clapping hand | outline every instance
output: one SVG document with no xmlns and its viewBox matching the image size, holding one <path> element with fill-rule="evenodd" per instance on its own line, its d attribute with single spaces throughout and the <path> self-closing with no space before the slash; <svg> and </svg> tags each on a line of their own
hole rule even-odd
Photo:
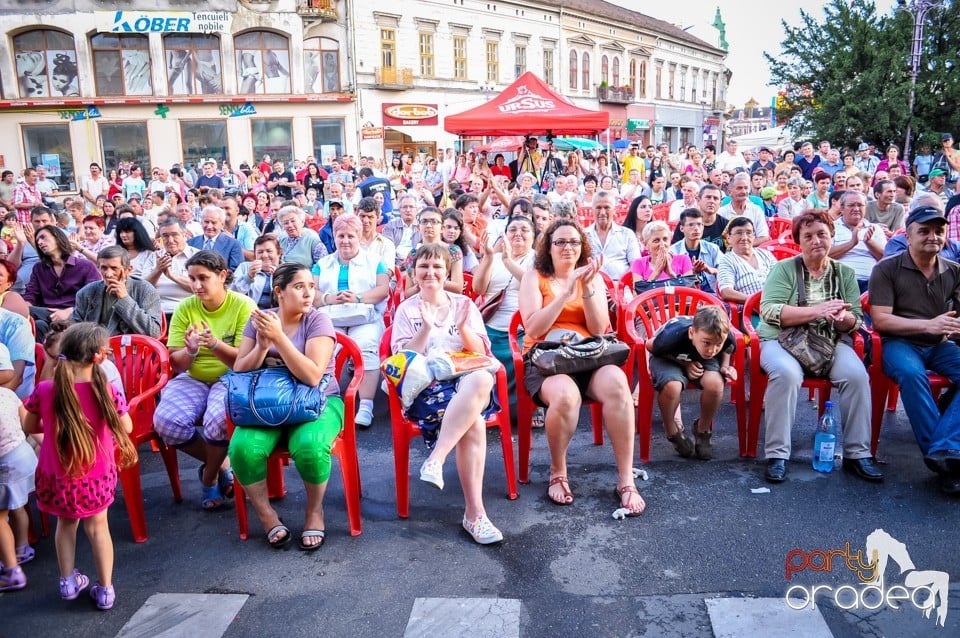
<svg viewBox="0 0 960 638">
<path fill-rule="evenodd" d="M 198 344 L 211 350 L 215 348 L 219 341 L 213 334 L 211 329 L 206 321 L 202 321 L 201 326 L 198 330 Z"/>
<path fill-rule="evenodd" d="M 200 345 L 199 336 L 200 333 L 196 325 L 190 325 L 187 329 L 184 335 L 184 344 L 187 351 L 190 355 L 194 356 L 198 353 Z"/>
<path fill-rule="evenodd" d="M 419 308 L 421 317 L 425 326 L 433 326 L 437 318 L 437 309 L 426 302 L 421 298 L 419 302 Z"/>
<path fill-rule="evenodd" d="M 463 327 L 468 324 L 470 316 L 470 306 L 473 302 L 468 298 L 463 298 L 454 310 L 454 322 L 462 334 L 463 330 Z"/>
<path fill-rule="evenodd" d="M 251 314 L 251 319 L 254 327 L 257 333 L 257 342 L 261 347 L 276 343 L 283 335 L 282 325 L 277 314 L 273 312 L 256 309 Z"/>
</svg>

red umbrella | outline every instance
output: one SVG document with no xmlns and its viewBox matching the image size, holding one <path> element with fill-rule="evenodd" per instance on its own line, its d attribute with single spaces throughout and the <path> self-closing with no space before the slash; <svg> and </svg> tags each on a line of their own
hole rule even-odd
<svg viewBox="0 0 960 638">
<path fill-rule="evenodd" d="M 516 152 L 519 147 L 522 146 L 525 138 L 522 136 L 503 136 L 485 144 L 474 146 L 471 150 L 476 152 L 485 151 L 489 153 Z"/>
</svg>

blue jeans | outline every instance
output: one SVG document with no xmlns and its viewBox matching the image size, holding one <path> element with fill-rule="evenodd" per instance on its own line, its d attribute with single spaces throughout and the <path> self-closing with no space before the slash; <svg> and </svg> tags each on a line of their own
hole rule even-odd
<svg viewBox="0 0 960 638">
<path fill-rule="evenodd" d="M 883 368 L 885 373 L 899 385 L 904 407 L 922 452 L 926 455 L 943 450 L 960 450 L 960 400 L 956 394 L 942 415 L 932 395 L 927 377 L 927 369 L 948 378 L 956 384 L 960 384 L 960 347 L 950 340 L 934 346 L 919 346 L 902 339 L 892 338 L 883 341 Z"/>
</svg>

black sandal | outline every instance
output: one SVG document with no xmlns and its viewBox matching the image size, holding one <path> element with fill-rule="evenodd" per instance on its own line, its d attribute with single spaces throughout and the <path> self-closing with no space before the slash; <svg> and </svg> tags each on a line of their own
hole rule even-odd
<svg viewBox="0 0 960 638">
<path fill-rule="evenodd" d="M 275 549 L 282 549 L 288 545 L 292 539 L 292 535 L 289 529 L 285 526 L 281 520 L 279 525 L 276 525 L 267 532 L 266 537 L 268 544 Z M 274 535 L 281 532 L 285 534 L 279 538 L 274 538 Z"/>
<path fill-rule="evenodd" d="M 325 537 L 325 530 L 318 530 L 306 529 L 301 535 L 299 546 L 302 551 L 308 551 L 306 552 L 314 551 L 323 546 Z M 320 542 L 316 544 L 310 545 L 305 544 L 304 540 L 308 538 L 320 538 Z"/>
</svg>

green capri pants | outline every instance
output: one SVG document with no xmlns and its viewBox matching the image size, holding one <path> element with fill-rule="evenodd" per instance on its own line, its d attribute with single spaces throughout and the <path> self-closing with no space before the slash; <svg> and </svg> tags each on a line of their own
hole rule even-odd
<svg viewBox="0 0 960 638">
<path fill-rule="evenodd" d="M 229 444 L 229 455 L 234 472 L 241 485 L 250 485 L 267 479 L 267 458 L 283 439 L 287 438 L 287 447 L 301 477 L 305 483 L 320 485 L 328 481 L 331 471 L 331 445 L 342 429 L 344 416 L 344 405 L 341 398 L 332 395 L 328 400 L 319 418 L 314 421 L 290 427 L 267 428 L 237 427 L 234 431 Z"/>
</svg>

